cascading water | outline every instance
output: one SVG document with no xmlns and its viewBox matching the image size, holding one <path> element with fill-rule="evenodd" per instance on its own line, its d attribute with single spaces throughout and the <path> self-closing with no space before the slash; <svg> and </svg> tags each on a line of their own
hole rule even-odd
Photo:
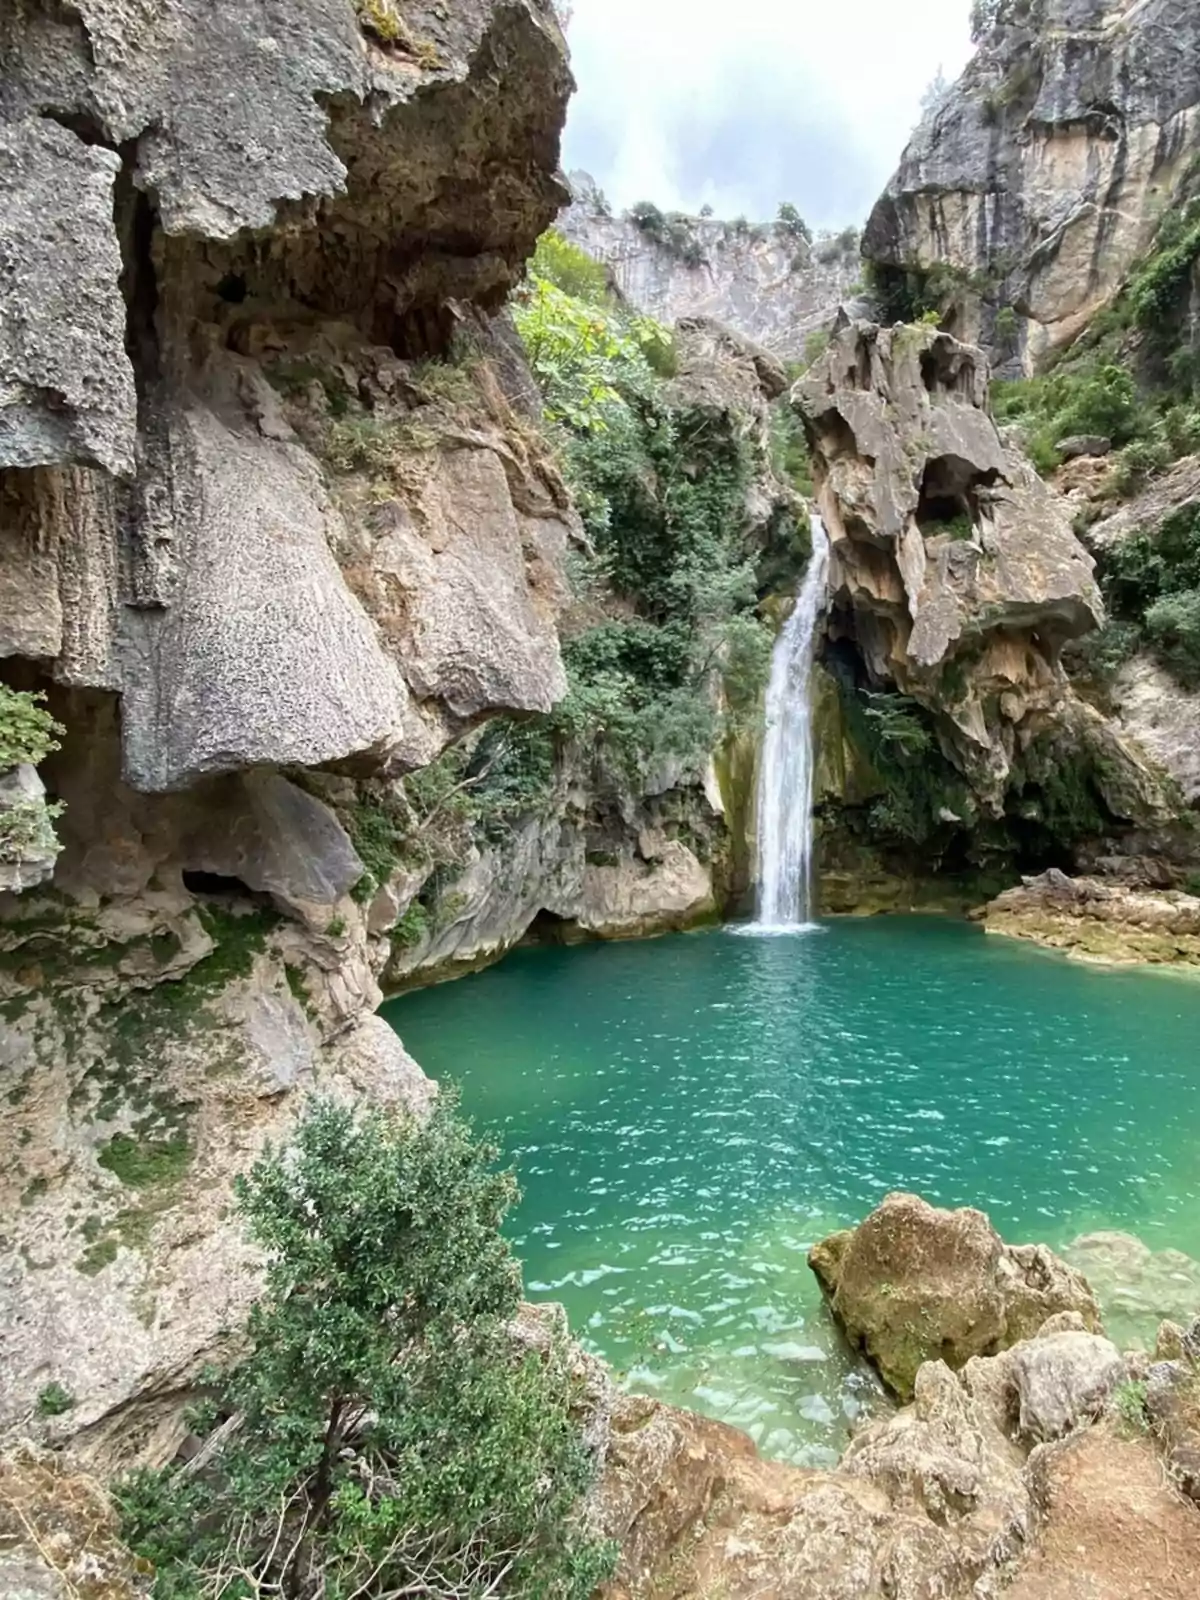
<svg viewBox="0 0 1200 1600">
<path fill-rule="evenodd" d="M 813 799 L 814 757 L 812 719 L 812 673 L 816 627 L 825 610 L 829 544 L 821 518 L 812 516 L 812 556 L 791 615 L 775 645 L 766 708 L 766 726 L 759 773 L 757 802 L 758 886 L 756 931 L 766 932 L 798 931 L 810 925 L 812 894 Z"/>
</svg>

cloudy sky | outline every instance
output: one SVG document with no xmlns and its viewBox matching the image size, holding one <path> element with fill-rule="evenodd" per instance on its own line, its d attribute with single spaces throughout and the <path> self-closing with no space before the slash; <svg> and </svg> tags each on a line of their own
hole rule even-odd
<svg viewBox="0 0 1200 1600">
<path fill-rule="evenodd" d="M 781 200 L 790 199 L 815 228 L 861 222 L 891 171 L 919 112 L 921 95 L 940 68 L 952 79 L 970 54 L 966 0 L 576 0 L 568 34 L 579 87 L 567 129 L 563 164 L 591 172 L 617 208 L 642 199 L 693 212 L 708 202 L 721 217 L 771 218 Z"/>
</svg>

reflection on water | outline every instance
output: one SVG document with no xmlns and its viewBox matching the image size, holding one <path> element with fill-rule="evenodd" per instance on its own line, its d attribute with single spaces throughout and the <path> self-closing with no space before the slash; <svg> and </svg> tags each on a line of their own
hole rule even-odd
<svg viewBox="0 0 1200 1600">
<path fill-rule="evenodd" d="M 809 1245 L 832 1229 L 859 1220 L 890 1188 L 913 1188 L 935 1203 L 981 1205 L 1009 1240 L 1043 1239 L 1055 1245 L 1096 1228 L 1128 1229 L 1153 1245 L 1200 1253 L 1200 985 L 1149 974 L 1096 972 L 936 918 L 832 922 L 818 937 L 744 938 L 721 932 L 637 944 L 521 952 L 482 975 L 401 999 L 387 1013 L 430 1074 L 462 1082 L 467 1110 L 502 1139 L 526 1192 L 511 1227 L 531 1297 L 563 1300 L 576 1330 L 639 1388 L 745 1426 L 772 1455 L 813 1464 L 832 1460 L 875 1386 L 842 1349 L 804 1259 Z"/>
</svg>

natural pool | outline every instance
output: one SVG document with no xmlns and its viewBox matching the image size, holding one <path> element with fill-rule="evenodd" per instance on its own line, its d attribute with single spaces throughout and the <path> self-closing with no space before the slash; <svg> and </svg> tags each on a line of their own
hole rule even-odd
<svg viewBox="0 0 1200 1600">
<path fill-rule="evenodd" d="M 1094 970 L 949 920 L 917 917 L 835 921 L 808 935 L 758 939 L 723 930 L 634 944 L 522 951 L 482 974 L 394 1001 L 386 1014 L 430 1075 L 461 1083 L 466 1111 L 502 1141 L 525 1193 L 511 1226 L 531 1298 L 564 1301 L 575 1330 L 642 1389 L 744 1426 L 770 1454 L 813 1464 L 840 1454 L 847 1422 L 874 1399 L 873 1384 L 840 1347 L 804 1258 L 810 1243 L 832 1229 L 861 1219 L 890 1188 L 914 1189 L 935 1203 L 981 1205 L 1008 1240 L 1061 1243 L 1098 1228 L 1127 1229 L 1151 1245 L 1200 1255 L 1200 981 L 1160 973 Z"/>
</svg>

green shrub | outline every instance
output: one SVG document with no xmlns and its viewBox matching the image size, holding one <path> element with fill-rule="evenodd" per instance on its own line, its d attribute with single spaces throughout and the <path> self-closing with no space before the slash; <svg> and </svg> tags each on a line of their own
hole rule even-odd
<svg viewBox="0 0 1200 1600">
<path fill-rule="evenodd" d="M 61 845 L 54 832 L 53 823 L 63 812 L 64 808 L 60 802 L 48 803 L 39 798 L 18 801 L 14 804 L 0 807 L 0 861 L 14 863 L 59 853 Z"/>
<path fill-rule="evenodd" d="M 0 683 L 0 774 L 22 764 L 38 765 L 49 753 L 60 748 L 59 739 L 65 729 L 43 708 L 45 695 L 11 690 Z"/>
<path fill-rule="evenodd" d="M 1145 631 L 1159 658 L 1186 687 L 1200 685 L 1200 590 L 1188 590 L 1170 594 L 1156 601 L 1148 610 L 1145 617 Z"/>
<path fill-rule="evenodd" d="M 116 1488 L 128 1543 L 155 1566 L 159 1600 L 275 1593 L 299 1600 L 350 1600 L 353 1595 L 516 1596 L 585 1600 L 608 1570 L 609 1556 L 582 1528 L 578 1509 L 595 1470 L 570 1413 L 574 1395 L 566 1351 L 554 1344 L 544 1356 L 519 1352 L 507 1327 L 520 1302 L 520 1273 L 500 1227 L 516 1191 L 511 1175 L 495 1170 L 495 1150 L 474 1140 L 444 1095 L 427 1120 L 319 1102 L 309 1107 L 287 1149 L 268 1150 L 238 1187 L 238 1209 L 267 1261 L 263 1296 L 251 1311 L 242 1364 L 215 1382 L 213 1400 L 194 1421 L 206 1436 L 228 1419 L 204 1474 L 142 1470 Z"/>
<path fill-rule="evenodd" d="M 530 266 L 532 274 L 548 281 L 568 296 L 599 306 L 610 306 L 611 298 L 608 269 L 552 227 L 539 238 Z"/>
<path fill-rule="evenodd" d="M 39 1392 L 36 1403 L 36 1408 L 39 1415 L 48 1418 L 60 1416 L 73 1409 L 76 1403 L 74 1396 L 57 1381 L 52 1381 Z"/>
<path fill-rule="evenodd" d="M 775 227 L 777 233 L 783 237 L 812 244 L 812 232 L 795 205 L 790 202 L 784 202 L 779 206 Z"/>
</svg>

